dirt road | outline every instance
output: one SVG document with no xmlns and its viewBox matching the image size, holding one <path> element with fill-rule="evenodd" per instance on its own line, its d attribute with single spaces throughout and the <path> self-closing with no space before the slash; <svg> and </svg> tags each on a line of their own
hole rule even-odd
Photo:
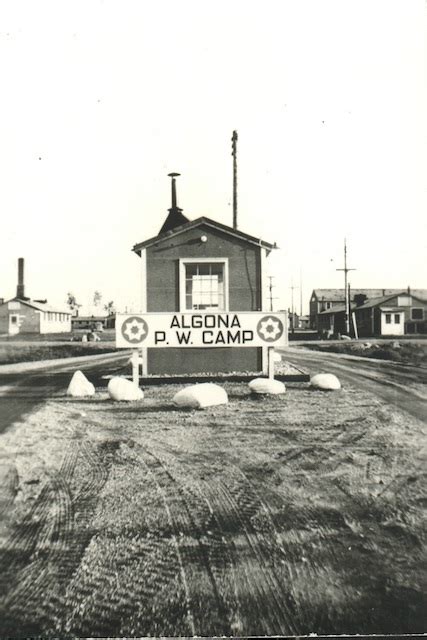
<svg viewBox="0 0 427 640">
<path fill-rule="evenodd" d="M 109 373 L 114 373 L 116 370 L 122 372 L 123 365 L 129 358 L 129 352 L 123 353 L 106 354 L 99 356 L 91 356 L 86 358 L 70 359 L 60 362 L 54 361 L 39 367 L 40 363 L 23 363 L 16 365 L 0 366 L 0 433 L 20 418 L 28 414 L 54 395 L 64 391 L 70 382 L 71 372 L 79 369 L 90 375 L 95 384 L 99 384 L 102 376 L 107 369 Z"/>
<path fill-rule="evenodd" d="M 130 404 L 113 403 L 105 392 L 105 380 L 96 397 L 79 400 L 65 397 L 57 388 L 71 375 L 61 370 L 53 396 L 0 435 L 0 515 L 0 633 L 14 637 L 74 637 L 272 635 L 421 632 L 424 628 L 422 557 L 425 548 L 422 519 L 423 495 L 422 422 L 383 403 L 371 392 L 346 384 L 341 392 L 330 394 L 311 391 L 306 383 L 289 383 L 285 397 L 251 398 L 246 384 L 224 383 L 230 403 L 201 412 L 181 412 L 170 403 L 177 385 L 146 387 L 144 401 Z M 24 382 L 14 389 L 15 399 L 27 393 Z M 41 373 L 40 384 L 52 384 Z"/>
<path fill-rule="evenodd" d="M 425 420 L 427 415 L 427 395 L 425 386 L 427 382 L 427 368 L 379 360 L 373 360 L 361 357 L 345 355 L 330 352 L 326 353 L 300 348 L 290 347 L 280 351 L 285 359 L 296 365 L 303 367 L 312 374 L 323 372 L 335 373 L 343 382 L 373 393 L 387 402 L 405 411 L 421 420 Z"/>
</svg>

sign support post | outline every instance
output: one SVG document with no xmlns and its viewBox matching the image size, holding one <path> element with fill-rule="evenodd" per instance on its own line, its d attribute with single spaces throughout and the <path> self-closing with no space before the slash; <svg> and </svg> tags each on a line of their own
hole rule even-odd
<svg viewBox="0 0 427 640">
<path fill-rule="evenodd" d="M 274 380 L 274 351 L 275 353 L 274 347 L 268 347 L 268 376 L 270 380 Z"/>
<path fill-rule="evenodd" d="M 132 364 L 132 378 L 133 382 L 136 387 L 139 387 L 139 356 L 138 349 L 133 349 L 132 352 L 132 358 L 131 356 Z"/>
</svg>

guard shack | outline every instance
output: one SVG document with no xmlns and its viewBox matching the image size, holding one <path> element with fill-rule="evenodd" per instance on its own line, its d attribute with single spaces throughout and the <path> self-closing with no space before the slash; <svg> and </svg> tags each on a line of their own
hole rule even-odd
<svg viewBox="0 0 427 640">
<path fill-rule="evenodd" d="M 176 178 L 179 174 L 169 174 L 171 178 L 172 205 L 158 235 L 135 245 L 132 250 L 141 258 L 142 284 L 142 313 L 187 313 L 198 314 L 207 322 L 207 314 L 267 311 L 268 303 L 265 276 L 265 262 L 274 245 L 203 216 L 190 221 L 177 205 Z M 143 375 L 254 372 L 267 371 L 267 347 L 243 347 L 226 343 L 214 349 L 202 347 L 187 348 L 173 347 L 165 349 L 153 347 L 143 347 Z"/>
</svg>

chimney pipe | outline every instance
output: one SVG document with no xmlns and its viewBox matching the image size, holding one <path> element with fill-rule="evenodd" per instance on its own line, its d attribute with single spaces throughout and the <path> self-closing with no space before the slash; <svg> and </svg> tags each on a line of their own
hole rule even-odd
<svg viewBox="0 0 427 640">
<path fill-rule="evenodd" d="M 177 205 L 176 184 L 176 177 L 180 176 L 180 174 L 178 173 L 171 173 L 167 175 L 172 178 L 171 183 L 171 201 L 172 199 L 171 209 L 178 209 Z"/>
<path fill-rule="evenodd" d="M 16 297 L 19 298 L 24 298 L 25 296 L 24 277 L 24 258 L 19 258 L 18 261 L 18 279 L 17 292 Z"/>
</svg>

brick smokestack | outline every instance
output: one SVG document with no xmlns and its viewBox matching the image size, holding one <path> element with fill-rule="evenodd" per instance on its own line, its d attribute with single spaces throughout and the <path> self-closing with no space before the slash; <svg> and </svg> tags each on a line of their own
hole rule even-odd
<svg viewBox="0 0 427 640">
<path fill-rule="evenodd" d="M 25 296 L 24 277 L 24 258 L 19 258 L 18 261 L 18 279 L 17 292 L 16 297 L 19 298 L 24 298 Z"/>
</svg>

